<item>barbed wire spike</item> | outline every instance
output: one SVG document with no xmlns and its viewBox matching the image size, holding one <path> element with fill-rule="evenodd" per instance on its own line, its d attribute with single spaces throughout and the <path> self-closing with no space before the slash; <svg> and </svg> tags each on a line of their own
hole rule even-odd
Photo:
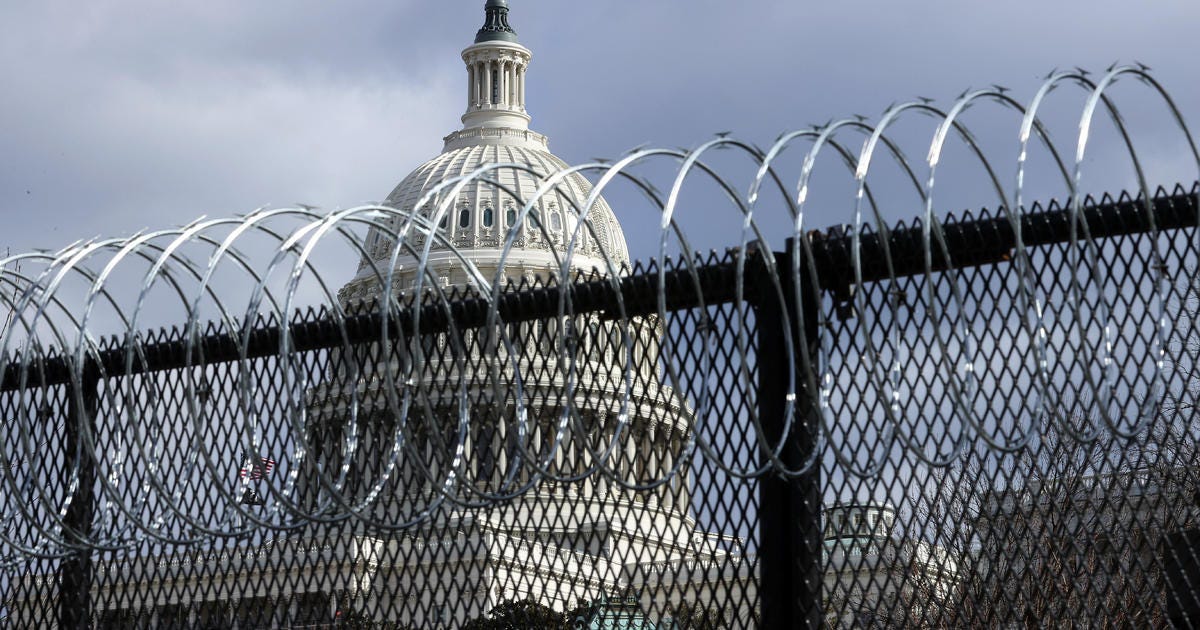
<svg viewBox="0 0 1200 630">
<path fill-rule="evenodd" d="M 1062 403 L 1053 374 L 1084 374 L 1078 394 L 1103 409 L 1094 425 L 1053 427 L 1084 444 L 1104 431 L 1120 437 L 1141 427 L 1140 413 L 1114 414 L 1125 374 L 1109 369 L 1126 352 L 1115 315 L 1131 308 L 1124 295 L 1091 284 L 1114 253 L 1094 242 L 1106 225 L 1142 222 L 1138 193 L 1037 204 L 1001 176 L 1026 153 L 983 144 L 972 121 L 933 109 L 934 99 L 920 96 L 884 109 L 884 125 L 910 113 L 942 119 L 930 142 L 880 128 L 861 141 L 870 118 L 860 114 L 777 136 L 811 142 L 797 161 L 764 164 L 768 152 L 725 131 L 691 149 L 665 150 L 641 143 L 617 161 L 604 158 L 549 173 L 527 159 L 485 165 L 429 185 L 402 207 L 374 204 L 328 211 L 306 204 L 187 224 L 190 231 L 144 229 L 127 238 L 81 240 L 59 250 L 33 250 L 0 269 L 0 403 L 6 424 L 0 459 L 27 469 L 48 428 L 40 406 L 52 388 L 93 378 L 100 406 L 112 414 L 97 431 L 128 431 L 116 436 L 87 436 L 61 473 L 80 476 L 92 462 L 105 472 L 95 486 L 108 521 L 81 540 L 63 534 L 69 498 L 38 476 L 0 479 L 0 521 L 35 525 L 37 540 L 16 543 L 0 530 L 0 557 L 36 547 L 65 555 L 80 547 L 115 548 L 145 536 L 191 544 L 209 537 L 243 535 L 252 527 L 290 528 L 354 518 L 390 532 L 420 526 L 440 512 L 508 502 L 542 483 L 575 483 L 593 476 L 638 493 L 668 486 L 695 457 L 740 480 L 775 474 L 791 478 L 828 463 L 865 479 L 901 453 L 928 467 L 948 467 L 973 444 L 1010 454 L 1041 438 L 1037 422 L 1008 433 L 977 397 L 995 381 L 985 348 L 994 348 L 995 296 L 971 289 L 983 265 L 1010 264 L 1021 273 L 1002 281 L 1028 350 L 1004 365 L 1007 376 L 1031 385 L 1006 411 L 1021 419 Z M 759 357 L 743 334 L 757 325 L 743 298 L 791 286 L 821 290 L 828 310 L 814 318 L 848 338 L 811 347 L 794 338 L 769 349 L 785 358 L 790 383 L 818 388 L 812 405 L 823 436 L 841 436 L 839 399 L 850 394 L 879 411 L 880 450 L 865 455 L 845 439 L 826 437 L 802 463 L 782 457 L 779 443 L 754 442 L 766 457 L 732 462 L 697 428 L 713 415 L 713 359 L 753 366 Z M 242 486 L 203 484 L 221 478 L 205 431 L 236 425 L 220 451 L 266 457 L 313 477 L 265 481 L 266 517 L 241 503 Z M 645 478 L 633 479 L 614 460 L 650 409 L 668 415 L 678 413 L 680 456 Z M 965 146 L 991 197 L 955 218 L 944 211 L 950 196 L 933 159 L 949 140 Z M 328 414 L 393 418 L 397 427 L 381 441 L 348 432 L 329 461 L 310 441 L 314 426 Z M 420 480 L 430 502 L 400 520 L 375 509 L 398 468 Z M 595 395 L 589 372 L 604 382 L 616 428 L 575 444 Z M 1039 115 L 1040 100 L 1019 104 L 1004 85 L 992 84 L 1000 105 L 1038 124 L 1029 136 L 1056 157 L 1062 154 Z M 513 415 L 502 440 L 475 436 L 477 401 L 506 401 Z M 1042 282 L 1045 246 L 1016 236 L 1056 230 L 1066 286 L 1048 290 Z M 695 260 L 713 234 L 726 239 L 729 266 L 757 276 L 712 278 Z M 360 476 L 350 467 L 363 443 L 392 445 L 395 465 Z M 1161 306 L 1172 304 L 1166 276 L 1187 268 L 1178 258 L 1138 263 L 1160 281 L 1148 290 Z M 1163 360 L 1150 360 L 1138 375 L 1152 403 L 1178 375 Z M 683 318 L 673 292 L 715 284 L 721 300 Z M 1173 338 L 1160 312 L 1135 352 L 1162 358 Z M 514 448 L 481 458 L 521 467 L 498 486 L 471 457 L 492 443 Z M 624 231 L 602 199 L 620 199 L 618 186 L 631 186 L 650 212 L 623 211 Z M 805 258 L 797 266 L 759 256 L 787 238 L 799 238 Z M 358 263 L 351 281 L 316 262 L 340 246 Z M 1037 99 L 1060 83 L 1092 93 L 1080 70 L 1048 73 Z M 750 176 L 699 154 L 715 146 L 751 159 Z M 1101 213 L 1102 222 L 1028 223 L 1045 212 Z M 928 427 L 913 428 L 928 391 L 946 392 Z M 316 369 L 305 335 L 320 335 L 333 368 Z M 157 360 L 182 377 L 169 385 L 137 372 Z M 357 347 L 369 336 L 397 356 L 358 360 Z M 654 257 L 630 261 L 624 235 L 659 247 Z M 444 426 L 437 450 L 407 442 L 430 426 Z M 538 416 L 532 408 L 558 386 L 563 400 L 553 414 Z M 563 448 L 588 450 L 586 467 L 562 469 Z M 1054 339 L 1093 339 L 1101 341 L 1075 352 L 1058 353 Z M 1155 227 L 1159 239 L 1183 222 L 1173 207 Z M 145 519 L 144 488 L 169 515 Z M 693 188 L 714 183 L 720 192 L 697 206 Z M 703 340 L 670 337 L 698 320 Z M 846 215 L 814 214 L 815 198 L 825 207 L 850 206 Z M 957 438 L 932 446 L 919 436 L 925 430 Z M 679 356 L 703 350 L 703 366 L 678 364 Z M 203 511 L 184 500 L 200 490 L 211 500 Z M 888 220 L 906 206 L 925 210 L 907 221 Z M 1059 174 L 1066 190 L 1077 189 L 1066 160 Z M 998 239 L 996 251 L 953 244 Z M 269 380 L 256 380 L 257 360 L 270 363 Z M 593 283 L 577 291 L 560 289 L 578 277 Z M 838 178 L 848 175 L 857 187 L 846 196 Z M 608 354 L 602 359 L 586 355 L 593 341 Z M 865 378 L 845 377 L 851 369 L 876 370 Z M 838 226 L 814 230 L 814 215 Z M 306 482 L 321 490 L 300 500 Z M 445 399 L 430 401 L 431 382 Z M 751 271 L 749 260 L 775 263 Z M 739 336 L 721 341 L 722 326 Z"/>
</svg>

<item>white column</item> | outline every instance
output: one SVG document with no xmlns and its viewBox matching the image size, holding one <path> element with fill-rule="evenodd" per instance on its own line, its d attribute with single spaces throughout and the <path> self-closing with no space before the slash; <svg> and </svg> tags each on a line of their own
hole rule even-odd
<svg viewBox="0 0 1200 630">
<path fill-rule="evenodd" d="M 500 94 L 501 105 L 507 108 L 509 104 L 508 93 L 510 83 L 508 74 L 509 68 L 509 62 L 502 60 L 500 63 L 500 74 L 502 78 L 502 88 Z"/>
<path fill-rule="evenodd" d="M 627 462 L 626 473 L 626 481 L 636 483 L 639 475 L 638 466 L 636 441 L 637 441 L 636 431 L 631 427 L 626 430 L 625 439 L 629 440 L 625 446 L 625 454 Z"/>
<path fill-rule="evenodd" d="M 504 108 L 508 109 L 512 107 L 512 61 L 504 61 Z"/>
<path fill-rule="evenodd" d="M 642 455 L 638 460 L 643 464 L 641 469 L 642 479 L 646 479 L 653 474 L 654 466 L 656 459 L 658 445 L 653 428 L 647 428 L 646 433 L 638 443 L 641 447 Z"/>
<path fill-rule="evenodd" d="M 523 107 L 522 96 L 523 72 L 523 67 L 519 62 L 515 65 L 514 72 L 515 85 L 514 88 L 514 98 L 515 104 L 519 109 Z"/>
<path fill-rule="evenodd" d="M 484 73 L 484 79 L 483 83 L 484 93 L 482 103 L 491 104 L 492 88 L 491 84 L 492 80 L 491 64 L 486 62 L 483 65 Z"/>
<path fill-rule="evenodd" d="M 510 62 L 508 69 L 509 85 L 507 94 L 509 95 L 508 101 L 510 108 L 515 109 L 517 104 L 517 95 L 516 66 L 516 62 Z"/>
<path fill-rule="evenodd" d="M 468 77 L 468 111 L 471 109 L 474 103 L 475 77 L 474 67 L 472 63 L 467 65 Z"/>
<path fill-rule="evenodd" d="M 479 82 L 478 68 L 477 64 L 471 63 L 469 66 L 469 70 L 471 81 L 470 105 L 472 110 L 476 107 L 478 102 L 478 80 Z"/>
<path fill-rule="evenodd" d="M 500 81 L 499 89 L 495 91 L 498 96 L 496 105 L 499 107 L 504 107 L 505 97 L 504 99 L 505 90 L 508 90 L 509 83 L 508 68 L 508 63 L 502 59 L 496 62 L 496 80 Z"/>
<path fill-rule="evenodd" d="M 518 85 L 519 93 L 519 104 L 521 109 L 524 110 L 525 106 L 525 68 L 521 67 L 519 71 Z"/>
<path fill-rule="evenodd" d="M 479 104 L 480 84 L 481 76 L 479 72 L 479 67 L 478 63 L 472 63 L 471 70 L 473 87 L 472 100 L 472 109 L 477 109 Z"/>
<path fill-rule="evenodd" d="M 475 109 L 478 109 L 484 105 L 484 78 L 487 73 L 487 68 L 477 60 L 475 63 Z"/>
<path fill-rule="evenodd" d="M 661 466 L 658 472 L 658 478 L 664 477 L 674 464 L 672 445 L 673 440 L 669 433 L 663 441 L 664 452 Z M 676 486 L 676 481 L 674 478 L 663 486 L 662 501 L 665 506 L 671 507 L 675 505 L 674 498 L 674 489 Z"/>
</svg>

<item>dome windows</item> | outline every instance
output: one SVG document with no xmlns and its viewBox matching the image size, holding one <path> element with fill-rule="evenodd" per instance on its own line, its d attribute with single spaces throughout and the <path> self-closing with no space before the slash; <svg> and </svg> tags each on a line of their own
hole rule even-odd
<svg viewBox="0 0 1200 630">
<path fill-rule="evenodd" d="M 543 164 L 548 171 L 563 166 L 549 154 L 519 146 L 485 146 L 454 149 L 405 179 L 388 198 L 388 204 L 398 208 L 412 208 L 413 213 L 427 219 L 427 228 L 441 233 L 431 244 L 432 249 L 490 249 L 501 246 L 511 235 L 514 249 L 534 250 L 539 257 L 549 248 L 562 253 L 570 245 L 581 258 L 580 267 L 592 266 L 604 257 L 599 255 L 601 244 L 618 270 L 628 261 L 619 225 L 602 199 L 596 200 L 586 221 L 581 222 L 575 203 L 590 196 L 586 181 L 567 177 L 559 186 L 530 201 L 528 210 L 522 197 L 544 185 L 544 181 L 522 169 L 498 169 L 491 177 L 496 181 L 467 186 L 451 195 L 447 191 L 423 201 L 432 184 L 477 169 L 480 165 L 501 162 Z"/>
<path fill-rule="evenodd" d="M 427 204 L 420 209 L 419 216 L 427 220 L 429 225 L 432 225 L 436 212 L 435 208 L 432 204 Z M 443 215 L 437 224 L 438 229 L 443 230 L 446 228 L 448 223 L 447 216 Z"/>
</svg>

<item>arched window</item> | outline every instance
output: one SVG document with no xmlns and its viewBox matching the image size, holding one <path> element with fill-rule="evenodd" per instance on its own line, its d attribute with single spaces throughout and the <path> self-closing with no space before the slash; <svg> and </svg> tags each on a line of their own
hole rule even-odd
<svg viewBox="0 0 1200 630">
<path fill-rule="evenodd" d="M 560 213 L 556 210 L 551 212 L 550 219 L 550 226 L 553 231 L 558 232 L 562 230 L 562 219 Z"/>
<path fill-rule="evenodd" d="M 445 230 L 447 228 L 448 224 L 449 215 L 447 214 L 442 216 L 438 224 L 438 228 L 441 230 Z"/>
<path fill-rule="evenodd" d="M 598 322 L 592 320 L 588 325 L 588 334 L 587 341 L 590 343 L 588 351 L 594 353 L 605 348 L 605 341 L 602 330 Z"/>
<path fill-rule="evenodd" d="M 469 227 L 470 223 L 470 212 L 469 208 L 462 208 L 459 213 L 459 228 L 465 228 Z"/>
<path fill-rule="evenodd" d="M 506 207 L 505 217 L 506 225 L 509 227 L 515 225 L 516 221 L 517 214 L 515 209 L 511 204 Z"/>
<path fill-rule="evenodd" d="M 585 351 L 585 346 L 587 342 L 586 328 L 578 325 L 574 322 L 568 320 L 565 324 L 563 340 L 566 345 L 566 349 L 578 356 L 582 355 Z"/>
<path fill-rule="evenodd" d="M 488 206 L 484 208 L 482 216 L 482 223 L 484 227 L 491 228 L 494 224 L 494 211 L 492 207 Z"/>
</svg>

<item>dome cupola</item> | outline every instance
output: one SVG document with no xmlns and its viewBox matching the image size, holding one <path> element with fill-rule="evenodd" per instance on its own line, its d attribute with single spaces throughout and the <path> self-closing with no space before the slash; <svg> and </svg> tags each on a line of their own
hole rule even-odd
<svg viewBox="0 0 1200 630">
<path fill-rule="evenodd" d="M 531 52 L 519 43 L 515 32 L 508 23 L 508 9 L 506 0 L 489 0 L 485 8 L 485 24 L 476 35 L 474 44 L 463 50 L 462 57 L 467 67 L 468 83 L 467 107 L 462 119 L 465 129 L 474 127 L 527 129 L 530 119 L 525 109 L 525 73 L 532 56 Z"/>
</svg>

